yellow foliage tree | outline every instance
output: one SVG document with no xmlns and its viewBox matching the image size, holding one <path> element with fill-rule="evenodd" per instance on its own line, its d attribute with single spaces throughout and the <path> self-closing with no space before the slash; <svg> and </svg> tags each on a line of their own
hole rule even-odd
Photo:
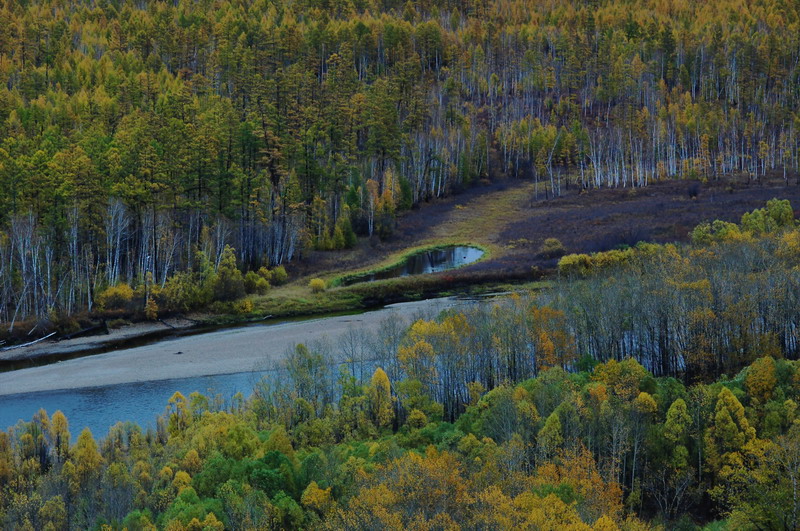
<svg viewBox="0 0 800 531">
<path fill-rule="evenodd" d="M 333 501 L 330 486 L 326 489 L 321 489 L 318 485 L 316 481 L 312 481 L 305 489 L 301 497 L 301 504 L 306 508 L 315 511 L 321 516 L 327 513 L 332 509 Z"/>
<path fill-rule="evenodd" d="M 76 476 L 81 486 L 85 486 L 94 478 L 98 477 L 103 459 L 99 452 L 97 444 L 94 439 L 91 432 L 88 428 L 84 428 L 79 437 L 75 446 L 71 451 L 71 459 L 74 463 Z"/>
<path fill-rule="evenodd" d="M 372 377 L 367 392 L 372 418 L 377 427 L 381 428 L 389 426 L 394 419 L 393 399 L 391 395 L 391 388 L 389 378 L 383 369 L 377 368 Z"/>
<path fill-rule="evenodd" d="M 54 448 L 56 460 L 62 462 L 68 458 L 69 454 L 70 435 L 68 422 L 65 415 L 59 410 L 52 415 L 50 430 L 51 430 L 50 436 Z"/>
<path fill-rule="evenodd" d="M 605 384 L 607 388 L 617 396 L 626 401 L 633 401 L 639 394 L 639 386 L 641 382 L 648 374 L 647 370 L 634 359 L 629 358 L 619 362 L 612 359 L 605 363 L 597 366 L 592 376 L 593 380 L 601 382 Z"/>
<path fill-rule="evenodd" d="M 553 485 L 566 484 L 571 486 L 581 499 L 581 513 L 595 521 L 604 515 L 616 521 L 622 513 L 622 490 L 618 483 L 605 481 L 598 471 L 596 463 L 590 452 L 582 445 L 578 449 L 560 452 L 558 461 L 546 464 L 538 468 L 537 475 L 532 479 L 536 485 Z"/>
<path fill-rule="evenodd" d="M 750 396 L 762 404 L 766 403 L 771 397 L 777 383 L 775 360 L 771 357 L 765 356 L 754 361 L 749 368 L 745 380 L 745 386 Z"/>
<path fill-rule="evenodd" d="M 462 469 L 455 455 L 429 446 L 424 456 L 411 452 L 382 466 L 378 467 L 348 504 L 348 508 L 339 512 L 335 526 L 356 529 L 388 529 L 401 531 L 407 529 L 456 529 L 456 522 L 466 521 L 468 507 L 472 501 L 468 491 L 468 484 L 462 475 Z"/>
<path fill-rule="evenodd" d="M 265 444 L 265 451 L 277 451 L 283 454 L 293 462 L 295 454 L 291 441 L 284 427 L 279 424 L 270 435 Z"/>
<path fill-rule="evenodd" d="M 572 335 L 568 331 L 566 325 L 566 317 L 562 311 L 543 306 L 544 307 L 534 307 L 531 311 L 532 333 L 537 352 L 536 362 L 540 370 L 544 370 L 556 366 L 566 369 L 574 362 L 577 357 L 576 349 Z"/>
</svg>

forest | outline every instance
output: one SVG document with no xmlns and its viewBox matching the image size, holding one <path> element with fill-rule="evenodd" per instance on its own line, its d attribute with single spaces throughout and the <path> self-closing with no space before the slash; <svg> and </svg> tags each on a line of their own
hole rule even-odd
<svg viewBox="0 0 800 531">
<path fill-rule="evenodd" d="M 11 529 L 193 530 L 250 529 L 567 529 L 584 530 L 709 529 L 795 530 L 800 526 L 800 365 L 797 342 L 800 233 L 790 203 L 775 199 L 734 223 L 716 221 L 695 227 L 690 244 L 641 244 L 631 248 L 561 257 L 558 277 L 549 288 L 405 324 L 388 316 L 377 331 L 355 330 L 331 344 L 297 344 L 247 398 L 174 394 L 152 428 L 121 422 L 97 439 L 87 428 L 74 437 L 64 413 L 43 411 L 0 434 L 0 526 Z"/>
<path fill-rule="evenodd" d="M 569 194 L 631 193 L 663 181 L 762 183 L 800 184 L 800 2 L 777 0 L 0 0 L 0 324 L 10 334 L 18 323 L 65 322 L 79 314 L 153 319 L 168 312 L 253 313 L 253 298 L 289 281 L 299 262 L 314 253 L 391 240 L 399 215 L 425 220 L 427 204 L 492 183 L 525 182 L 535 190 L 528 204 Z M 0 433 L 0 528 L 18 530 L 483 529 L 591 530 L 702 529 L 800 530 L 800 230 L 790 201 L 775 198 L 737 221 L 706 221 L 691 230 L 687 242 L 625 244 L 593 253 L 573 254 L 552 238 L 552 275 L 533 290 L 408 323 L 387 318 L 377 330 L 356 330 L 329 343 L 296 344 L 247 397 L 175 393 L 150 427 L 121 422 L 102 434 L 79 429 L 60 411 L 42 411 Z M 304 287 L 318 304 L 328 286 L 320 277 Z"/>
<path fill-rule="evenodd" d="M 397 213 L 490 178 L 534 179 L 545 198 L 573 189 L 640 187 L 663 179 L 723 179 L 733 174 L 756 181 L 773 172 L 788 180 L 799 170 L 797 116 L 800 7 L 795 2 L 768 0 L 601 0 L 549 2 L 522 0 L 150 0 L 1 0 L 0 15 L 0 322 L 93 311 L 102 292 L 122 284 L 143 293 L 143 312 L 154 287 L 185 293 L 220 268 L 228 245 L 238 267 L 246 273 L 287 264 L 309 249 L 339 249 L 354 245 L 358 236 L 389 238 Z"/>
</svg>

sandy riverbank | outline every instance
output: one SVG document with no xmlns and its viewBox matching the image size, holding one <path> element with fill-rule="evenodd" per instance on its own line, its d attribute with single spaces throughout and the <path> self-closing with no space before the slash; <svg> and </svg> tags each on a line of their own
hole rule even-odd
<svg viewBox="0 0 800 531">
<path fill-rule="evenodd" d="M 112 346 L 117 343 L 155 333 L 172 330 L 188 329 L 194 325 L 194 321 L 180 318 L 170 318 L 160 322 L 141 322 L 109 330 L 109 334 L 94 335 L 64 340 L 46 340 L 27 346 L 0 351 L 0 361 L 10 361 L 39 358 L 43 356 L 64 355 L 99 349 Z"/>
<path fill-rule="evenodd" d="M 352 327 L 376 330 L 383 319 L 389 317 L 400 318 L 407 324 L 419 317 L 431 317 L 445 308 L 471 302 L 448 298 L 396 304 L 358 315 L 329 317 L 290 323 L 255 325 L 163 340 L 154 344 L 83 357 L 42 366 L 0 373 L 0 395 L 90 387 L 250 371 L 263 369 L 281 358 L 295 344 L 328 338 L 334 341 Z"/>
</svg>

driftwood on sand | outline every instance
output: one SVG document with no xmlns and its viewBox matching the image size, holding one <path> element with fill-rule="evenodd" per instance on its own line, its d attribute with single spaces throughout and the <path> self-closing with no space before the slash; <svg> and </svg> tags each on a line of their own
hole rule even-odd
<svg viewBox="0 0 800 531">
<path fill-rule="evenodd" d="M 8 351 L 17 349 L 33 345 L 45 340 L 55 335 L 56 331 L 49 334 L 33 341 L 18 345 L 15 345 L 3 348 L 0 348 L 0 351 Z"/>
</svg>

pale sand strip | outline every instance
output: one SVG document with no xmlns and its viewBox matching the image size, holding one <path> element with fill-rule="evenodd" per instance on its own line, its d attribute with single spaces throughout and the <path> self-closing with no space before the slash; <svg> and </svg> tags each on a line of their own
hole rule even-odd
<svg viewBox="0 0 800 531">
<path fill-rule="evenodd" d="M 262 369 L 281 357 L 297 343 L 328 339 L 334 341 L 352 327 L 377 330 L 382 320 L 393 315 L 409 323 L 418 316 L 430 317 L 440 310 L 466 302 L 448 298 L 397 304 L 358 315 L 329 317 L 311 320 L 271 325 L 255 325 L 166 340 L 149 345 L 83 357 L 42 366 L 0 373 L 0 395 L 112 385 L 118 384 L 243 372 Z"/>
</svg>

